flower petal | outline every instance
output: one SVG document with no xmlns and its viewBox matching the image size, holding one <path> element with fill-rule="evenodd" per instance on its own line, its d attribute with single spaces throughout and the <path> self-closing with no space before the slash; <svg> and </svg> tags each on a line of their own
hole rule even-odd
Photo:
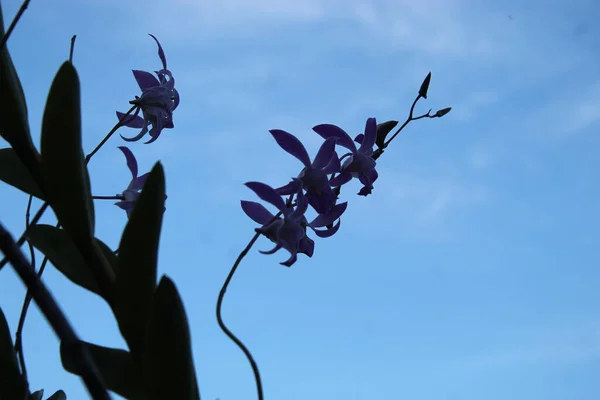
<svg viewBox="0 0 600 400">
<path fill-rule="evenodd" d="M 258 251 L 262 254 L 269 255 L 273 254 L 278 251 L 278 250 L 282 248 L 282 245 L 280 244 L 276 244 L 275 247 L 270 250 L 266 251 L 262 251 L 260 250 Z"/>
<path fill-rule="evenodd" d="M 158 46 L 158 54 L 163 66 L 163 69 L 167 69 L 167 63 L 165 55 L 162 47 L 158 40 L 154 35 L 150 34 L 149 34 L 156 42 Z"/>
<path fill-rule="evenodd" d="M 275 188 L 276 192 L 280 195 L 289 195 L 297 193 L 301 190 L 302 186 L 302 182 L 298 179 L 297 178 L 293 178 L 291 182 L 279 188 Z"/>
<path fill-rule="evenodd" d="M 340 172 L 341 168 L 340 160 L 336 152 L 334 152 L 332 158 L 327 166 L 321 170 L 326 174 L 332 174 Z"/>
<path fill-rule="evenodd" d="M 335 203 L 337 199 L 337 197 L 329 185 L 325 185 L 327 186 L 321 188 L 320 192 L 309 190 L 306 195 L 308 199 L 309 203 L 317 213 L 321 214 L 329 212 Z"/>
<path fill-rule="evenodd" d="M 338 231 L 340 226 L 341 220 L 337 220 L 339 221 L 330 229 L 324 230 L 319 230 L 313 229 L 314 232 L 318 237 L 323 238 L 327 238 L 333 236 Z"/>
<path fill-rule="evenodd" d="M 148 72 L 139 70 L 132 70 L 134 77 L 136 80 L 141 91 L 143 91 L 153 87 L 160 86 L 160 82 L 155 76 Z"/>
<path fill-rule="evenodd" d="M 116 114 L 119 120 L 119 121 L 123 121 L 121 125 L 132 128 L 136 128 L 141 129 L 144 125 L 144 119 L 140 117 L 137 115 L 127 115 L 123 113 L 117 111 Z M 139 112 L 139 110 L 135 113 Z"/>
<path fill-rule="evenodd" d="M 353 152 L 357 151 L 356 147 L 350 136 L 342 129 L 336 125 L 328 124 L 321 124 L 313 127 L 312 129 L 318 134 L 325 139 L 332 137 L 338 138 L 337 144 L 346 148 Z"/>
<path fill-rule="evenodd" d="M 117 148 L 121 150 L 121 151 L 124 155 L 126 159 L 127 165 L 132 175 L 132 180 L 136 178 L 138 174 L 138 167 L 136 159 L 130 149 L 124 146 L 120 146 Z"/>
<path fill-rule="evenodd" d="M 300 218 L 304 215 L 307 210 L 308 206 L 308 200 L 306 196 L 300 191 L 298 194 L 297 198 L 297 202 L 296 209 L 290 214 L 289 219 L 296 220 Z"/>
<path fill-rule="evenodd" d="M 376 118 L 368 118 L 365 125 L 364 140 L 362 140 L 361 145 L 358 151 L 362 153 L 366 153 L 370 154 L 373 150 L 374 145 L 377 137 L 377 127 Z"/>
<path fill-rule="evenodd" d="M 295 252 L 294 251 L 291 255 L 289 259 L 284 262 L 279 263 L 287 267 L 291 267 L 297 260 L 297 253 Z"/>
<path fill-rule="evenodd" d="M 120 135 L 123 140 L 130 142 L 132 142 L 140 140 L 148 131 L 148 125 L 146 122 L 144 126 L 142 129 L 139 133 L 139 134 L 131 138 L 127 138 L 122 135 Z"/>
<path fill-rule="evenodd" d="M 333 223 L 335 221 L 340 218 L 347 208 L 347 201 L 333 206 L 331 210 L 327 213 L 318 215 L 309 225 L 310 227 L 315 228 L 323 227 Z"/>
<path fill-rule="evenodd" d="M 310 237 L 306 236 L 300 241 L 299 246 L 299 248 L 298 253 L 302 253 L 308 256 L 308 257 L 312 257 L 314 252 L 314 242 Z"/>
<path fill-rule="evenodd" d="M 362 143 L 364 139 L 364 134 L 360 133 L 362 134 L 358 134 L 355 138 L 354 141 L 360 144 L 362 144 Z"/>
<path fill-rule="evenodd" d="M 115 205 L 122 209 L 126 211 L 131 211 L 133 208 L 133 204 L 132 202 L 124 201 L 120 201 L 113 204 Z"/>
<path fill-rule="evenodd" d="M 276 207 L 278 210 L 283 212 L 286 216 L 290 214 L 290 210 L 286 207 L 284 202 L 280 195 L 270 186 L 260 182 L 248 182 L 244 184 L 250 189 L 260 198 Z"/>
<path fill-rule="evenodd" d="M 146 173 L 132 180 L 130 184 L 130 189 L 137 190 L 142 190 L 145 183 L 150 173 Z"/>
<path fill-rule="evenodd" d="M 329 181 L 329 183 L 331 187 L 341 186 L 347 183 L 352 179 L 352 175 L 350 171 L 345 171 Z"/>
<path fill-rule="evenodd" d="M 309 167 L 311 165 L 309 156 L 303 144 L 293 135 L 285 131 L 277 129 L 273 129 L 269 131 L 272 135 L 281 148 L 296 158 L 303 163 L 305 167 Z"/>
<path fill-rule="evenodd" d="M 338 139 L 334 137 L 327 138 L 321 146 L 312 164 L 313 169 L 321 170 L 329 165 L 335 152 L 335 144 Z"/>
<path fill-rule="evenodd" d="M 247 201 L 242 200 L 241 205 L 242 209 L 247 216 L 259 224 L 264 225 L 268 224 L 274 217 L 266 208 L 257 202 Z"/>
</svg>

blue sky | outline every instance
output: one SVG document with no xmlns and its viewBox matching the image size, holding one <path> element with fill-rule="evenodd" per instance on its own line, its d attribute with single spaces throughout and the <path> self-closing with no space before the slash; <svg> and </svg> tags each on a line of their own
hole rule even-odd
<svg viewBox="0 0 600 400">
<path fill-rule="evenodd" d="M 116 1 L 33 1 L 8 44 L 25 90 L 36 144 L 45 98 L 55 72 L 68 55 L 70 36 L 78 34 L 74 60 L 82 82 L 85 150 L 90 151 L 115 123 L 115 110 L 127 111 L 129 101 L 138 91 L 130 69 L 154 70 L 159 67 L 155 44 L 146 34 L 154 33 L 163 45 L 182 100 L 174 116 L 176 126 L 150 145 L 131 144 L 143 173 L 159 159 L 166 169 L 168 198 L 160 254 L 159 272 L 173 278 L 184 300 L 190 322 L 197 373 L 203 399 L 240 400 L 256 398 L 253 377 L 243 354 L 220 332 L 213 313 L 217 295 L 231 265 L 256 227 L 240 210 L 239 199 L 256 200 L 243 183 L 254 179 L 278 186 L 299 172 L 300 164 L 277 146 L 267 130 L 280 127 L 298 135 L 313 155 L 321 143 L 311 126 L 330 122 L 358 134 L 366 118 L 403 119 L 427 71 L 433 74 L 428 100 L 418 104 L 419 112 L 453 106 L 446 118 L 412 122 L 378 162 L 380 176 L 372 196 L 356 197 L 359 186 L 352 184 L 342 195 L 351 202 L 336 236 L 317 241 L 313 259 L 302 257 L 291 270 L 278 264 L 287 255 L 262 256 L 256 251 L 272 247 L 264 238 L 245 260 L 227 292 L 223 319 L 253 352 L 261 369 L 267 399 L 289 400 L 304 399 L 532 400 L 592 400 L 600 394 L 600 255 L 600 57 L 599 5 L 592 0 L 474 2 L 431 0 L 230 0 Z M 80 379 L 61 370 L 56 337 L 35 307 L 30 312 L 23 338 L 32 389 L 65 390 L 70 399 L 88 398 Z M 78 288 L 50 267 L 43 278 L 84 340 L 108 346 L 124 346 L 109 308 L 98 297 Z M 124 142 L 115 136 L 89 165 L 95 195 L 112 195 L 122 191 L 130 179 L 122 154 L 115 148 Z M 0 272 L 0 304 L 14 332 L 25 290 L 11 269 Z M 23 229 L 27 195 L 2 185 L 0 219 L 17 237 Z M 124 212 L 107 202 L 96 204 L 98 237 L 115 248 L 126 220 Z M 12 19 L 20 2 L 3 0 L 5 19 Z"/>
</svg>

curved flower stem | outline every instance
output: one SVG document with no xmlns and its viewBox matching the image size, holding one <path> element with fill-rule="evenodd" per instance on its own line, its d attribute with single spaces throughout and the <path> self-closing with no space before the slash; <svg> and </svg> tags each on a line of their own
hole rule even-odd
<svg viewBox="0 0 600 400">
<path fill-rule="evenodd" d="M 138 107 L 134 105 L 125 114 L 118 122 L 108 133 L 102 141 L 95 147 L 93 151 L 85 157 L 86 164 L 88 164 L 90 160 L 100 149 L 112 136 L 122 125 L 123 127 L 123 121 Z"/>
<path fill-rule="evenodd" d="M 39 278 L 11 236 L 0 222 L 0 249 L 13 266 L 16 272 L 32 294 L 33 298 L 59 338 L 68 348 L 76 354 L 74 360 L 78 363 L 77 368 L 93 400 L 110 400 L 100 375 L 87 348 L 79 339 L 53 297 Z"/>
<path fill-rule="evenodd" d="M 264 400 L 262 384 L 258 367 L 252 355 L 240 339 L 238 339 L 226 326 L 222 319 L 222 304 L 229 284 L 242 260 L 248 253 L 261 234 L 257 232 L 239 255 L 231 269 L 220 291 L 217 302 L 216 309 L 216 314 L 218 323 L 223 332 L 241 349 L 250 363 L 253 371 L 257 388 L 258 400 Z"/>
<path fill-rule="evenodd" d="M 2 51 L 14 29 L 27 8 L 28 8 L 30 1 L 31 0 L 24 0 L 16 15 L 7 30 L 3 37 L 0 40 L 0 52 Z"/>
</svg>

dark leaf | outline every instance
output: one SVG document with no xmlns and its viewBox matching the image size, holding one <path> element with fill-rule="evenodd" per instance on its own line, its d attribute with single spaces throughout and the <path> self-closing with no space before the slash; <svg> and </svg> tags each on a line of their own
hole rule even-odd
<svg viewBox="0 0 600 400">
<path fill-rule="evenodd" d="M 168 277 L 163 276 L 157 288 L 152 305 L 152 314 L 148 328 L 143 363 L 145 384 L 149 388 L 150 400 L 176 399 L 181 400 L 199 400 L 199 392 L 197 384 L 191 346 L 188 322 L 184 308 L 174 283 Z"/>
<path fill-rule="evenodd" d="M 398 121 L 390 120 L 377 125 L 377 133 L 376 144 L 378 148 L 383 149 L 386 137 L 391 131 L 393 129 L 398 125 Z"/>
<path fill-rule="evenodd" d="M 452 108 L 450 107 L 448 107 L 437 111 L 434 117 L 442 117 L 450 112 Z"/>
<path fill-rule="evenodd" d="M 29 127 L 26 103 L 24 93 L 20 81 L 13 64 L 7 47 L 5 46 L 0 52 L 0 136 L 5 139 L 9 143 L 33 178 L 36 183 L 41 184 L 42 180 L 40 165 L 39 155 L 32 141 Z M 0 5 L 0 39 L 5 35 L 3 21 L 2 10 Z"/>
<path fill-rule="evenodd" d="M 25 392 L 25 384 L 18 365 L 8 325 L 1 307 L 0 309 L 0 399 L 23 399 Z"/>
<path fill-rule="evenodd" d="M 86 342 L 82 342 L 88 349 L 100 373 L 107 388 L 108 389 L 130 400 L 145 399 L 148 397 L 143 394 L 143 388 L 138 366 L 134 361 L 130 353 L 124 350 L 100 346 Z M 74 359 L 73 355 L 63 343 L 61 343 L 60 350 L 61 359 L 64 369 L 76 375 L 80 375 L 77 369 L 77 363 Z"/>
<path fill-rule="evenodd" d="M 423 97 L 423 98 L 427 99 L 427 94 L 429 87 L 431 79 L 431 73 L 430 71 L 424 80 L 419 90 L 419 96 Z"/>
<path fill-rule="evenodd" d="M 47 100 L 43 118 L 41 143 L 42 153 L 42 168 L 48 199 L 59 221 L 77 242 L 82 241 L 90 242 L 93 236 L 94 228 L 94 212 L 88 174 L 81 144 L 81 120 L 79 79 L 73 66 L 66 61 L 59 70 L 52 84 Z"/>
<path fill-rule="evenodd" d="M 67 397 L 64 391 L 60 390 L 59 390 L 47 399 L 48 400 L 67 400 Z"/>
<path fill-rule="evenodd" d="M 79 251 L 66 231 L 50 225 L 39 224 L 31 227 L 28 233 L 28 237 L 32 244 L 40 251 L 47 256 L 54 266 L 65 276 L 74 283 L 92 292 L 102 296 L 90 269 Z M 104 243 L 97 239 L 95 239 L 103 253 L 106 257 L 111 267 L 116 268 L 116 257 L 108 247 Z"/>
<path fill-rule="evenodd" d="M 44 391 L 43 389 L 41 390 L 39 390 L 31 394 L 30 393 L 29 400 L 42 400 Z"/>
<path fill-rule="evenodd" d="M 165 180 L 163 168 L 160 163 L 156 163 L 147 179 L 141 194 L 136 202 L 122 236 L 119 247 L 118 264 L 113 296 L 114 301 L 113 308 L 122 334 L 136 358 L 140 357 L 143 346 L 145 329 L 149 317 L 152 298 L 156 287 L 158 250 L 165 200 Z"/>
<path fill-rule="evenodd" d="M 43 200 L 43 197 L 35 181 L 15 151 L 11 148 L 0 149 L 0 180 L 26 193 L 34 196 Z"/>
</svg>

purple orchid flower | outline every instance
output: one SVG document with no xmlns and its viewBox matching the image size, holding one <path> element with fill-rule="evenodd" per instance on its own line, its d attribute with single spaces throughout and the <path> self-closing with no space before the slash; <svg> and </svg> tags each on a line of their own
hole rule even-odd
<svg viewBox="0 0 600 400">
<path fill-rule="evenodd" d="M 320 214 L 328 212 L 335 204 L 337 197 L 330 186 L 328 177 L 327 175 L 340 172 L 340 163 L 335 150 L 335 144 L 338 138 L 332 137 L 325 140 L 312 163 L 304 146 L 294 135 L 282 130 L 275 129 L 270 132 L 281 148 L 299 160 L 305 166 L 297 178 L 293 179 L 288 185 L 276 189 L 279 194 L 284 195 L 295 194 L 304 189 L 310 205 Z"/>
<path fill-rule="evenodd" d="M 118 147 L 125 156 L 128 167 L 132 175 L 132 179 L 126 189 L 122 193 L 121 195 L 123 199 L 113 204 L 126 211 L 128 219 L 138 198 L 150 173 L 146 173 L 138 177 L 138 165 L 135 157 L 129 148 L 122 146 Z M 166 207 L 162 210 L 165 211 Z M 167 197 L 165 194 L 165 200 Z"/>
<path fill-rule="evenodd" d="M 364 185 L 361 189 L 358 194 L 364 196 L 372 193 L 373 184 L 379 176 L 376 170 L 376 161 L 371 157 L 373 153 L 373 148 L 377 135 L 377 126 L 375 118 L 368 118 L 366 122 L 364 135 L 360 139 L 361 143 L 358 149 L 349 135 L 342 129 L 336 125 L 328 124 L 321 124 L 312 128 L 315 132 L 325 139 L 333 137 L 338 139 L 337 144 L 351 151 L 343 156 L 339 159 L 344 161 L 341 167 L 341 173 L 329 182 L 331 186 L 340 186 L 348 182 L 354 177 L 358 178 L 360 182 Z"/>
<path fill-rule="evenodd" d="M 138 70 L 133 70 L 134 76 L 142 93 L 129 103 L 138 107 L 133 115 L 126 116 L 125 113 L 117 112 L 117 116 L 124 126 L 141 129 L 138 135 L 132 138 L 126 138 L 121 135 L 124 140 L 131 142 L 140 140 L 146 133 L 150 133 L 151 139 L 145 143 L 148 144 L 154 142 L 160 135 L 163 129 L 170 129 L 174 127 L 172 116 L 180 101 L 179 93 L 174 87 L 175 81 L 171 72 L 167 68 L 166 58 L 163 49 L 156 37 L 150 34 L 150 35 L 156 42 L 158 46 L 158 55 L 161 60 L 163 68 L 159 71 L 155 71 L 156 77 L 149 72 Z M 138 115 L 141 109 L 143 117 Z M 151 124 L 152 128 L 148 129 Z"/>
<path fill-rule="evenodd" d="M 314 252 L 314 241 L 306 235 L 306 228 L 310 227 L 319 237 L 330 237 L 338 231 L 340 226 L 339 216 L 346 210 L 347 203 L 335 205 L 328 213 L 320 215 L 309 224 L 304 215 L 308 207 L 308 198 L 300 191 L 297 195 L 297 204 L 295 209 L 286 205 L 280 195 L 271 187 L 261 182 L 249 182 L 245 185 L 256 193 L 258 197 L 274 206 L 283 214 L 283 218 L 275 216 L 259 203 L 250 201 L 241 201 L 241 206 L 246 215 L 263 226 L 256 230 L 275 243 L 275 247 L 268 251 L 259 251 L 263 254 L 273 254 L 282 248 L 290 252 L 290 258 L 280 264 L 290 267 L 297 261 L 297 254 L 302 253 L 311 258 Z M 332 223 L 336 220 L 339 220 L 332 229 L 322 230 L 315 229 Z"/>
<path fill-rule="evenodd" d="M 125 156 L 128 167 L 132 175 L 132 179 L 126 189 L 122 192 L 123 200 L 113 203 L 117 206 L 126 211 L 128 219 L 131 212 L 149 175 L 149 172 L 138 177 L 138 165 L 135 157 L 129 148 L 123 146 L 119 146 L 118 149 L 120 149 Z"/>
</svg>

